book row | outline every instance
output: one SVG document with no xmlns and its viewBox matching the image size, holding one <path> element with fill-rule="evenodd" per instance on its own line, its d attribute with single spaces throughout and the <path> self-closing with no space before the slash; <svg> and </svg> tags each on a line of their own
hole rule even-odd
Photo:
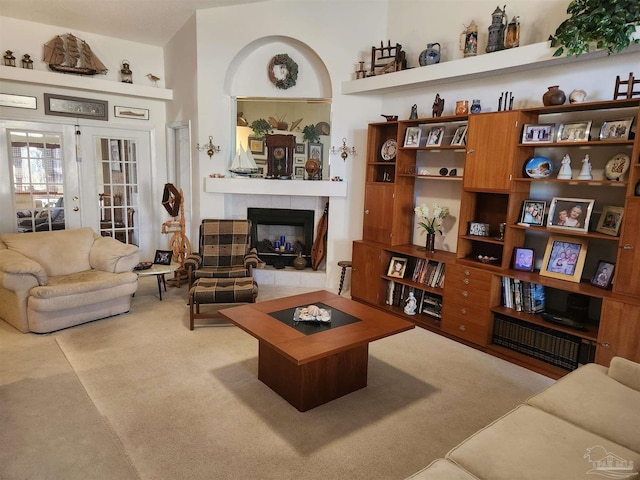
<svg viewBox="0 0 640 480">
<path fill-rule="evenodd" d="M 503 306 L 520 312 L 531 313 L 539 313 L 545 311 L 545 289 L 543 285 L 531 282 L 523 281 L 516 278 L 502 277 L 503 297 Z"/>
</svg>

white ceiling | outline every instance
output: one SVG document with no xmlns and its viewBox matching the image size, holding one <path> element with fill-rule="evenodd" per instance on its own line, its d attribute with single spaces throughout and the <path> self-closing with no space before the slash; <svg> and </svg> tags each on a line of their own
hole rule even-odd
<svg viewBox="0 0 640 480">
<path fill-rule="evenodd" d="M 163 47 L 185 23 L 197 9 L 209 8 L 244 3 L 252 3 L 266 0 L 0 0 L 0 16 L 10 17 L 82 31 Z"/>
</svg>

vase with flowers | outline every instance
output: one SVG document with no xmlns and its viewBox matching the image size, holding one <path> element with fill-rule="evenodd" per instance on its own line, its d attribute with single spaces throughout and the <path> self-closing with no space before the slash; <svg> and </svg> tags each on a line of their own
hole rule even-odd
<svg viewBox="0 0 640 480">
<path fill-rule="evenodd" d="M 449 215 L 450 211 L 448 207 L 435 204 L 433 205 L 433 209 L 431 209 L 424 204 L 421 204 L 414 209 L 416 215 L 423 220 L 418 222 L 418 224 L 426 233 L 426 250 L 431 252 L 435 251 L 435 238 L 436 232 L 442 235 L 441 224 L 443 219 Z"/>
</svg>

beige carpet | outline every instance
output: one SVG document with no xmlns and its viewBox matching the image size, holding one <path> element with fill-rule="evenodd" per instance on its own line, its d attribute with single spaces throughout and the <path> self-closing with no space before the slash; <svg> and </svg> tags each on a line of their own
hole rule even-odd
<svg viewBox="0 0 640 480">
<path fill-rule="evenodd" d="M 130 313 L 46 335 L 22 334 L 0 321 L 0 479 L 13 479 L 257 479 L 402 479 L 423 467 L 475 431 L 553 382 L 549 379 L 418 328 L 371 344 L 368 387 L 302 414 L 257 379 L 257 341 L 236 327 L 203 327 L 189 332 L 185 288 L 171 288 L 160 303 L 154 279 L 142 279 Z M 261 287 L 260 300 L 303 290 Z"/>
</svg>

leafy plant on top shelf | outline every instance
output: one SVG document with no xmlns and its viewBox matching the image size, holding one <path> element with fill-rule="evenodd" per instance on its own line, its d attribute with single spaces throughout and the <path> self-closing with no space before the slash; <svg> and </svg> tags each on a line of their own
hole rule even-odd
<svg viewBox="0 0 640 480">
<path fill-rule="evenodd" d="M 303 131 L 303 139 L 308 142 L 314 143 L 320 141 L 320 133 L 315 125 L 311 124 L 304 127 Z"/>
<path fill-rule="evenodd" d="M 272 131 L 272 127 L 267 120 L 261 118 L 261 119 L 256 120 L 251 123 L 250 127 L 255 135 L 255 136 L 259 138 L 263 138 L 264 136 Z"/>
<path fill-rule="evenodd" d="M 608 53 L 619 52 L 629 47 L 631 43 L 640 43 L 640 39 L 631 39 L 631 35 L 636 31 L 636 25 L 640 24 L 640 2 L 636 0 L 572 0 L 567 7 L 567 13 L 571 16 L 560 24 L 554 34 L 549 37 L 552 47 L 560 47 L 554 52 L 554 56 L 561 56 L 566 52 L 567 56 L 578 56 L 583 53 L 588 53 L 593 45 L 598 49 L 606 49 Z"/>
</svg>

